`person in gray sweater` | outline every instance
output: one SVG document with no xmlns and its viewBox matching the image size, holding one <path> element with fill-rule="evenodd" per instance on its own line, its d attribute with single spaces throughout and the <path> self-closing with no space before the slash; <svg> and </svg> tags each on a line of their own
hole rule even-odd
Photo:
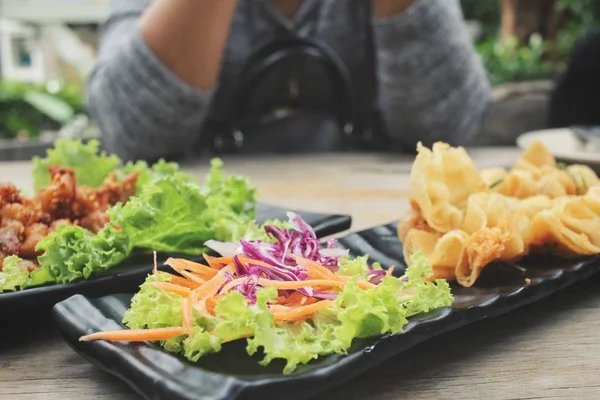
<svg viewBox="0 0 600 400">
<path fill-rule="evenodd" d="M 88 81 L 87 102 L 91 116 L 101 129 L 103 146 L 126 160 L 138 159 L 153 160 L 207 152 L 218 154 L 232 151 L 245 153 L 328 152 L 351 150 L 388 151 L 414 151 L 418 140 L 428 145 L 440 139 L 454 145 L 464 145 L 479 130 L 489 105 L 490 85 L 482 63 L 474 49 L 457 0 L 112 0 L 110 15 L 104 26 L 98 59 Z"/>
</svg>

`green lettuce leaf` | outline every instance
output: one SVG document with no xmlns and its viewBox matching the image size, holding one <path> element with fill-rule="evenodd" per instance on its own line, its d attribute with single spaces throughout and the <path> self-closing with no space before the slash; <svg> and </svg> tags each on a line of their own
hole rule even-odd
<svg viewBox="0 0 600 400">
<path fill-rule="evenodd" d="M 109 210 L 111 221 L 122 229 L 128 236 L 133 247 L 163 252 L 180 253 L 198 255 L 207 251 L 203 244 L 209 240 L 230 241 L 257 234 L 259 228 L 254 221 L 255 190 L 250 187 L 245 179 L 237 177 L 226 177 L 221 170 L 222 165 L 219 160 L 215 160 L 204 185 L 197 184 L 189 175 L 182 172 L 171 171 L 164 174 L 157 174 L 150 184 L 145 185 L 139 193 L 123 205 L 118 205 Z"/>
<path fill-rule="evenodd" d="M 106 270 L 122 262 L 130 253 L 131 249 L 127 236 L 111 225 L 106 225 L 97 235 L 79 226 L 62 225 L 58 229 L 42 239 L 35 248 L 43 253 L 38 259 L 41 268 L 32 273 L 32 279 L 35 284 L 50 282 L 65 283 L 80 278 L 89 278 L 92 274 Z"/>
<path fill-rule="evenodd" d="M 77 140 L 57 139 L 54 144 L 54 148 L 48 150 L 45 158 L 41 158 L 37 156 L 33 158 L 34 169 L 33 170 L 34 186 L 36 190 L 46 187 L 50 181 L 50 174 L 47 168 L 53 165 L 72 168 L 79 184 L 95 187 L 101 186 L 106 177 L 118 167 L 121 163 L 120 159 L 114 155 L 108 155 L 105 151 L 99 152 L 100 142 L 96 140 L 89 140 L 86 145 L 81 141 Z"/>
<path fill-rule="evenodd" d="M 148 276 L 146 280 L 140 287 L 140 291 L 134 295 L 131 302 L 131 306 L 126 312 L 122 322 L 132 329 L 155 328 L 161 328 L 182 325 L 182 308 L 181 297 L 175 294 L 164 292 L 153 286 L 156 278 L 153 276 Z M 163 347 L 168 351 L 175 352 L 180 352 L 184 349 L 182 343 L 184 336 L 166 341 L 162 342 Z M 166 274 L 160 272 L 157 279 L 161 282 L 167 281 L 170 277 Z"/>
<path fill-rule="evenodd" d="M 338 273 L 345 276 L 354 277 L 366 280 L 367 279 L 367 275 L 370 271 L 369 267 L 368 256 L 363 256 L 352 259 L 348 255 L 339 259 L 338 262 L 339 269 Z M 379 263 L 372 263 L 372 270 L 381 270 L 382 268 Z"/>
<path fill-rule="evenodd" d="M 142 188 L 152 183 L 152 180 L 159 176 L 165 176 L 174 175 L 180 172 L 178 164 L 171 162 L 167 162 L 162 159 L 150 167 L 146 161 L 129 162 L 120 169 L 117 172 L 118 177 L 122 179 L 129 174 L 133 172 L 138 172 L 139 175 L 136 186 L 136 193 L 141 192 Z M 192 180 L 191 175 L 188 179 Z"/>
<path fill-rule="evenodd" d="M 189 360 L 196 361 L 208 353 L 219 352 L 225 343 L 248 337 L 246 349 L 250 356 L 262 349 L 265 356 L 260 365 L 266 365 L 277 359 L 285 360 L 284 375 L 296 370 L 298 366 L 324 355 L 335 354 L 346 354 L 355 339 L 371 337 L 389 333 L 394 334 L 401 333 L 409 317 L 452 304 L 453 299 L 447 281 L 424 282 L 423 278 L 431 276 L 432 270 L 423 254 L 416 254 L 403 278 L 385 277 L 379 285 L 366 290 L 358 287 L 355 281 L 365 273 L 366 257 L 343 262 L 355 277 L 344 287 L 331 306 L 317 313 L 308 321 L 298 324 L 276 323 L 268 306 L 279 294 L 273 287 L 258 290 L 256 304 L 249 305 L 243 295 L 236 291 L 228 293 L 217 304 L 214 317 L 208 318 L 195 314 L 194 325 L 189 336 L 184 335 L 161 344 L 169 351 L 181 353 Z M 132 329 L 155 328 L 181 325 L 181 296 L 163 293 L 152 284 L 154 277 L 149 277 L 132 300 L 131 307 L 125 315 L 124 323 Z M 167 280 L 167 276 L 161 276 L 160 280 Z"/>
<path fill-rule="evenodd" d="M 23 289 L 29 285 L 29 274 L 26 267 L 22 265 L 23 260 L 18 257 L 13 255 L 5 258 L 3 262 L 2 269 L 0 272 L 0 293 L 7 291 L 13 291 Z"/>
</svg>

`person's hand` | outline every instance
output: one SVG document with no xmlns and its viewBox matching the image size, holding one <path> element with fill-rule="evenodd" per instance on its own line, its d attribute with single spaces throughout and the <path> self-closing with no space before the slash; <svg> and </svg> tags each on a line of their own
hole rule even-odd
<svg viewBox="0 0 600 400">
<path fill-rule="evenodd" d="M 416 2 L 417 0 L 371 0 L 373 5 L 373 15 L 375 19 L 383 19 L 388 18 L 403 12 Z"/>
</svg>

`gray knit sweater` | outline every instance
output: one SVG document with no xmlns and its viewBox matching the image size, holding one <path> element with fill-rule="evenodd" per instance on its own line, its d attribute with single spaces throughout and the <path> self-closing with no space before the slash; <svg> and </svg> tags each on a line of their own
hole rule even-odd
<svg viewBox="0 0 600 400">
<path fill-rule="evenodd" d="M 211 113 L 215 94 L 235 70 L 235 64 L 247 55 L 252 38 L 285 23 L 268 14 L 266 0 L 240 0 L 233 23 L 221 72 L 221 83 L 214 91 L 202 91 L 189 86 L 168 69 L 147 46 L 138 29 L 137 20 L 151 0 L 112 0 L 110 17 L 106 23 L 97 63 L 89 78 L 87 99 L 90 112 L 102 130 L 104 147 L 126 159 L 150 159 L 184 153 L 194 144 L 202 148 L 204 123 Z M 458 0 L 419 0 L 404 13 L 385 20 L 373 21 L 379 107 L 389 134 L 399 145 L 413 149 L 418 141 L 426 143 L 441 140 L 463 145 L 480 127 L 489 103 L 490 86 L 481 62 L 474 50 L 464 22 Z M 266 123 L 254 132 L 245 134 L 250 138 L 248 148 L 275 152 L 291 150 L 334 151 L 340 147 L 339 142 L 327 127 L 330 122 L 327 118 L 312 117 L 291 119 L 295 129 L 279 122 L 270 125 Z M 302 35 L 330 35 L 344 48 L 343 37 L 352 37 L 352 23 L 341 9 L 353 3 L 346 0 L 308 0 L 304 11 L 314 7 L 316 12 L 301 12 L 293 27 Z"/>
</svg>

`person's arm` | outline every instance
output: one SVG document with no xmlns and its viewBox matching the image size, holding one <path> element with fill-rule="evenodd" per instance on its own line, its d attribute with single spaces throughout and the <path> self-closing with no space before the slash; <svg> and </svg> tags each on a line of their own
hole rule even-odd
<svg viewBox="0 0 600 400">
<path fill-rule="evenodd" d="M 404 149 L 413 150 L 419 140 L 428 146 L 439 139 L 454 145 L 464 145 L 480 128 L 490 103 L 490 84 L 485 70 L 479 57 L 474 50 L 470 36 L 463 20 L 462 12 L 458 0 L 373 0 L 375 41 L 377 49 L 377 60 L 381 108 L 389 132 Z"/>
<path fill-rule="evenodd" d="M 217 81 L 223 52 L 237 0 L 113 0 L 110 17 L 105 25 L 97 62 L 88 80 L 87 95 L 88 108 L 93 119 L 99 126 L 102 132 L 102 142 L 107 149 L 127 160 L 136 159 L 154 160 L 160 157 L 183 154 L 197 138 L 209 108 L 213 89 Z"/>
</svg>

